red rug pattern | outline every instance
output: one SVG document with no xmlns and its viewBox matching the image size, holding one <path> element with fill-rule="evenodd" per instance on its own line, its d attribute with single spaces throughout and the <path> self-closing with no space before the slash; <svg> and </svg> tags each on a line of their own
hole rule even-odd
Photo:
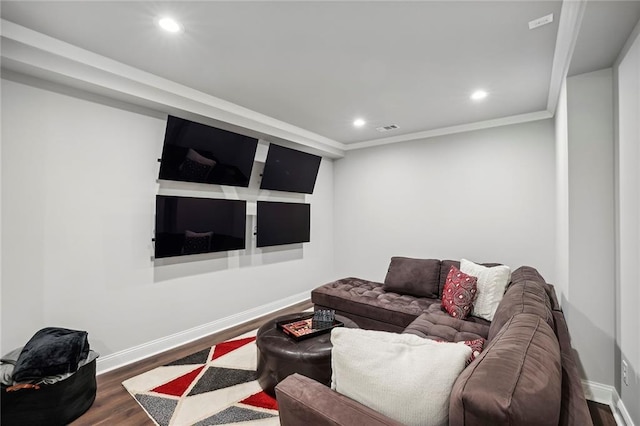
<svg viewBox="0 0 640 426">
<path fill-rule="evenodd" d="M 255 330 L 241 336 L 188 356 L 124 381 L 124 386 L 156 424 L 162 426 L 198 426 L 231 424 L 241 426 L 279 426 L 277 400 L 262 391 L 256 379 L 257 349 L 255 345 Z"/>
</svg>

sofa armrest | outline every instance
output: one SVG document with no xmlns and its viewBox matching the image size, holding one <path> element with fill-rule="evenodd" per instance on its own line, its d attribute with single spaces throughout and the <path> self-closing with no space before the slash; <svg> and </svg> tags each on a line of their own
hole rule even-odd
<svg viewBox="0 0 640 426">
<path fill-rule="evenodd" d="M 569 332 L 564 315 L 561 311 L 554 311 L 555 331 L 560 345 L 562 360 L 562 402 L 559 426 L 591 426 L 593 425 L 588 405 L 584 393 L 581 379 L 574 356 Z"/>
<path fill-rule="evenodd" d="M 552 284 L 546 283 L 545 290 L 546 290 L 550 300 L 551 304 L 552 310 L 556 311 L 560 311 L 562 310 L 559 303 L 555 289 L 554 285 Z"/>
<path fill-rule="evenodd" d="M 347 397 L 336 392 L 314 380 L 299 374 L 293 374 L 278 384 L 275 389 L 280 417 L 280 425 L 285 426 L 313 425 L 318 426 L 360 426 L 365 424 L 369 426 L 403 426 L 399 423 Z"/>
</svg>

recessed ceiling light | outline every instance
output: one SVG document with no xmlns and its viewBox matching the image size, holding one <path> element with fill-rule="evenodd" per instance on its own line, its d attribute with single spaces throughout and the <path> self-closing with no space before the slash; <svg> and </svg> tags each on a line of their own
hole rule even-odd
<svg viewBox="0 0 640 426">
<path fill-rule="evenodd" d="M 478 90 L 474 92 L 473 92 L 471 96 L 471 99 L 476 101 L 481 100 L 487 97 L 488 95 L 488 93 L 486 91 L 482 90 Z"/>
<path fill-rule="evenodd" d="M 365 125 L 366 123 L 365 119 L 359 118 L 355 120 L 354 119 L 353 125 L 356 127 L 361 127 Z"/>
<path fill-rule="evenodd" d="M 169 17 L 164 17 L 160 19 L 159 18 L 158 24 L 160 27 L 169 32 L 176 33 L 182 31 L 182 27 L 178 22 L 173 19 Z"/>
</svg>

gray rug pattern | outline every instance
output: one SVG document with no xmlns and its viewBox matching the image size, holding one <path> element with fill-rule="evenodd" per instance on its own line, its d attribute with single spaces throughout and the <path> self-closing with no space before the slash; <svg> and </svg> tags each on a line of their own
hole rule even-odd
<svg viewBox="0 0 640 426">
<path fill-rule="evenodd" d="M 195 385 L 189 393 L 188 396 L 198 395 L 205 392 L 209 392 L 243 383 L 251 382 L 257 379 L 256 371 L 252 370 L 231 369 L 215 367 L 209 367 Z"/>
<path fill-rule="evenodd" d="M 177 405 L 177 400 L 170 399 L 141 394 L 134 395 L 139 403 L 156 422 L 161 426 L 168 426 Z"/>
<path fill-rule="evenodd" d="M 253 410 L 232 406 L 206 419 L 194 424 L 194 426 L 201 426 L 220 425 L 232 423 L 236 423 L 272 417 L 276 417 L 275 415 L 267 413 L 260 412 Z"/>
</svg>

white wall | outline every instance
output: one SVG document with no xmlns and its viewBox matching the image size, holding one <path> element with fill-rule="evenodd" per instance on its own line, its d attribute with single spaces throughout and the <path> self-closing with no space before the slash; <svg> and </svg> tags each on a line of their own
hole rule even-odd
<svg viewBox="0 0 640 426">
<path fill-rule="evenodd" d="M 422 258 L 455 259 L 466 258 L 483 262 L 502 262 L 514 268 L 524 265 L 535 266 L 549 283 L 555 281 L 555 155 L 553 122 L 549 120 L 540 121 L 359 150 L 348 151 L 346 157 L 335 162 L 334 192 L 335 218 L 335 261 L 337 276 L 356 276 L 378 281 L 384 280 L 390 257 L 396 255 Z"/>
<path fill-rule="evenodd" d="M 88 330 L 92 348 L 107 356 L 188 330 L 264 306 L 275 306 L 293 296 L 308 297 L 309 290 L 328 280 L 333 269 L 333 162 L 323 159 L 313 195 L 305 197 L 312 206 L 311 244 L 259 250 L 254 247 L 244 251 L 194 256 L 154 262 L 151 258 L 155 195 L 159 193 L 235 198 L 245 195 L 268 199 L 269 192 L 249 189 L 238 190 L 194 184 L 158 185 L 158 167 L 164 136 L 165 117 L 161 114 L 57 88 L 42 89 L 49 84 L 35 81 L 31 84 L 3 79 L 2 86 L 2 337 L 0 353 L 25 343 L 35 331 L 46 325 Z"/>
<path fill-rule="evenodd" d="M 640 310 L 638 306 L 640 302 L 640 124 L 640 23 L 638 23 L 629 41 L 631 45 L 617 67 L 618 98 L 617 111 L 618 126 L 617 139 L 617 232 L 618 242 L 617 249 L 618 287 L 619 293 L 617 309 L 618 339 L 617 343 L 620 351 L 621 361 L 628 362 L 628 386 L 620 379 L 620 396 L 630 416 L 635 424 L 640 424 Z"/>
<path fill-rule="evenodd" d="M 614 139 L 613 116 L 613 75 L 611 68 L 567 78 L 568 158 L 565 167 L 568 173 L 568 229 L 559 230 L 568 235 L 569 252 L 568 263 L 568 296 L 563 302 L 563 309 L 571 332 L 573 348 L 577 351 L 584 378 L 590 381 L 612 386 L 614 382 L 615 350 L 615 268 L 614 249 L 615 245 L 614 222 Z"/>
<path fill-rule="evenodd" d="M 2 248 L 3 244 L 1 236 L 3 235 L 2 230 L 2 222 L 3 224 L 2 215 L 2 186 L 1 182 L 3 181 L 2 160 L 2 138 L 0 133 L 0 307 L 2 307 L 3 296 L 2 285 L 2 275 L 3 277 L 2 268 Z M 0 313 L 0 331 L 3 330 L 3 323 L 2 316 Z M 2 116 L 0 113 L 0 130 L 3 126 Z M 2 87 L 0 84 L 0 99 L 2 99 Z M 0 349 L 2 346 L 0 342 Z M 1 353 L 4 355 L 4 352 Z"/>
<path fill-rule="evenodd" d="M 569 144 L 567 99 L 566 78 L 563 82 L 554 119 L 556 148 L 556 275 L 557 279 L 556 286 L 557 295 L 561 306 L 569 296 L 569 158 Z"/>
</svg>

